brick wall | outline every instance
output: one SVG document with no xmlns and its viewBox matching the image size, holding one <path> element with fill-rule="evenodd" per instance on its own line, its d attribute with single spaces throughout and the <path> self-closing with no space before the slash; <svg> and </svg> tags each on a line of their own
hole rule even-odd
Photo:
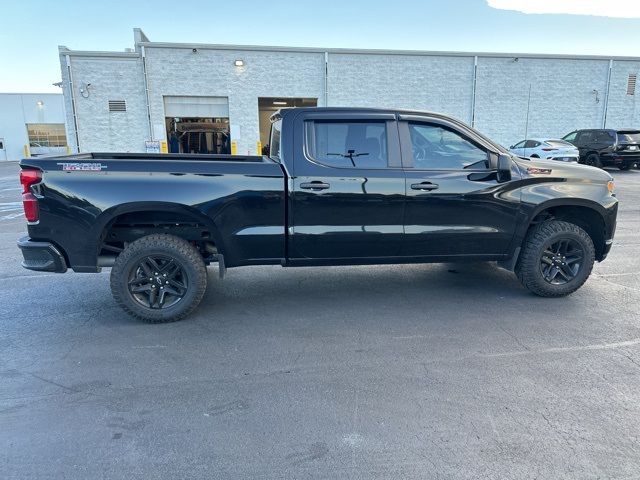
<svg viewBox="0 0 640 480">
<path fill-rule="evenodd" d="M 298 97 L 317 98 L 319 106 L 325 106 L 325 55 L 323 51 L 303 50 L 287 51 L 200 47 L 195 54 L 190 46 L 154 44 L 145 48 L 151 118 L 156 140 L 164 136 L 164 96 L 215 96 L 228 98 L 230 123 L 239 126 L 238 153 L 255 153 L 259 137 L 258 97 Z M 493 139 L 507 146 L 529 136 L 561 136 L 577 128 L 599 128 L 603 123 L 609 65 L 609 59 L 549 58 L 480 56 L 477 61 L 475 109 L 475 126 Z M 328 53 L 327 96 L 329 106 L 370 106 L 438 111 L 452 115 L 468 123 L 472 121 L 474 55 L 437 55 L 333 52 Z M 144 141 L 150 139 L 141 55 L 112 57 L 70 52 L 81 150 L 144 151 Z M 636 96 L 626 95 L 627 74 L 640 71 L 640 61 L 614 60 L 611 78 L 607 127 L 640 127 L 640 112 L 636 106 Z M 73 123 L 64 52 L 61 51 L 61 62 L 70 145 L 74 142 Z M 107 106 L 108 99 L 127 100 L 127 113 L 109 113 Z M 87 83 L 91 83 L 89 98 L 83 98 L 78 90 Z M 244 67 L 234 67 L 236 58 L 244 60 Z"/>
</svg>

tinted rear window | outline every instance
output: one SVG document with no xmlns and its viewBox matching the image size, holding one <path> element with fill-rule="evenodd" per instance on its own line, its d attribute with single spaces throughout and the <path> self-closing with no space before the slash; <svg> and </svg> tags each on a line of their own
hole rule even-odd
<svg viewBox="0 0 640 480">
<path fill-rule="evenodd" d="M 566 147 L 568 146 L 573 147 L 573 144 L 570 143 L 563 140 L 549 140 L 545 142 L 545 143 L 551 146 L 556 147 Z"/>
<path fill-rule="evenodd" d="M 640 131 L 634 131 L 630 132 L 618 132 L 617 137 L 618 135 L 618 142 L 623 143 L 640 143 Z"/>
<path fill-rule="evenodd" d="M 271 131 L 269 149 L 269 155 L 270 157 L 279 161 L 281 160 L 281 132 L 282 120 L 277 121 L 272 123 L 271 127 Z M 260 154 L 260 152 L 257 153 Z"/>
</svg>

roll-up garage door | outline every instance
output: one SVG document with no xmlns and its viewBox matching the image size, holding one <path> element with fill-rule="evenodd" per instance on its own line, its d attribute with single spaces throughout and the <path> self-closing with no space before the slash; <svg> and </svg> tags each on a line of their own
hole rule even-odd
<svg viewBox="0 0 640 480">
<path fill-rule="evenodd" d="M 208 97 L 186 96 L 164 96 L 165 114 L 166 117 L 181 117 L 222 118 L 229 118 L 228 97 Z"/>
</svg>

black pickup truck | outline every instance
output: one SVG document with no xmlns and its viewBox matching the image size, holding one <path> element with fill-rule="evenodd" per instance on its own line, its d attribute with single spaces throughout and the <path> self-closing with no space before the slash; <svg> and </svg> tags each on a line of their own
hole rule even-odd
<svg viewBox="0 0 640 480">
<path fill-rule="evenodd" d="M 524 286 L 539 295 L 553 297 L 571 294 L 587 280 L 594 262 L 604 260 L 610 249 L 616 225 L 617 201 L 611 176 L 602 170 L 587 166 L 520 159 L 465 124 L 444 115 L 420 112 L 345 108 L 302 108 L 282 110 L 273 115 L 269 156 L 260 157 L 217 155 L 96 153 L 59 157 L 25 159 L 21 163 L 21 181 L 29 235 L 19 241 L 26 269 L 53 272 L 99 272 L 102 267 L 111 267 L 111 290 L 117 302 L 130 314 L 154 323 L 181 319 L 198 306 L 207 286 L 206 264 L 218 263 L 221 276 L 227 267 L 263 264 L 299 266 L 478 261 L 494 261 L 515 272 Z"/>
</svg>

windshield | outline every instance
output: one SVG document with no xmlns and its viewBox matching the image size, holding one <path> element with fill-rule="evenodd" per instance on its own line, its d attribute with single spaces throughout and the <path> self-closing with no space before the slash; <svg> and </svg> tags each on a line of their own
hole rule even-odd
<svg viewBox="0 0 640 480">
<path fill-rule="evenodd" d="M 640 144 L 640 131 L 630 131 L 628 132 L 618 132 L 617 135 L 619 143 L 636 143 Z"/>
</svg>

